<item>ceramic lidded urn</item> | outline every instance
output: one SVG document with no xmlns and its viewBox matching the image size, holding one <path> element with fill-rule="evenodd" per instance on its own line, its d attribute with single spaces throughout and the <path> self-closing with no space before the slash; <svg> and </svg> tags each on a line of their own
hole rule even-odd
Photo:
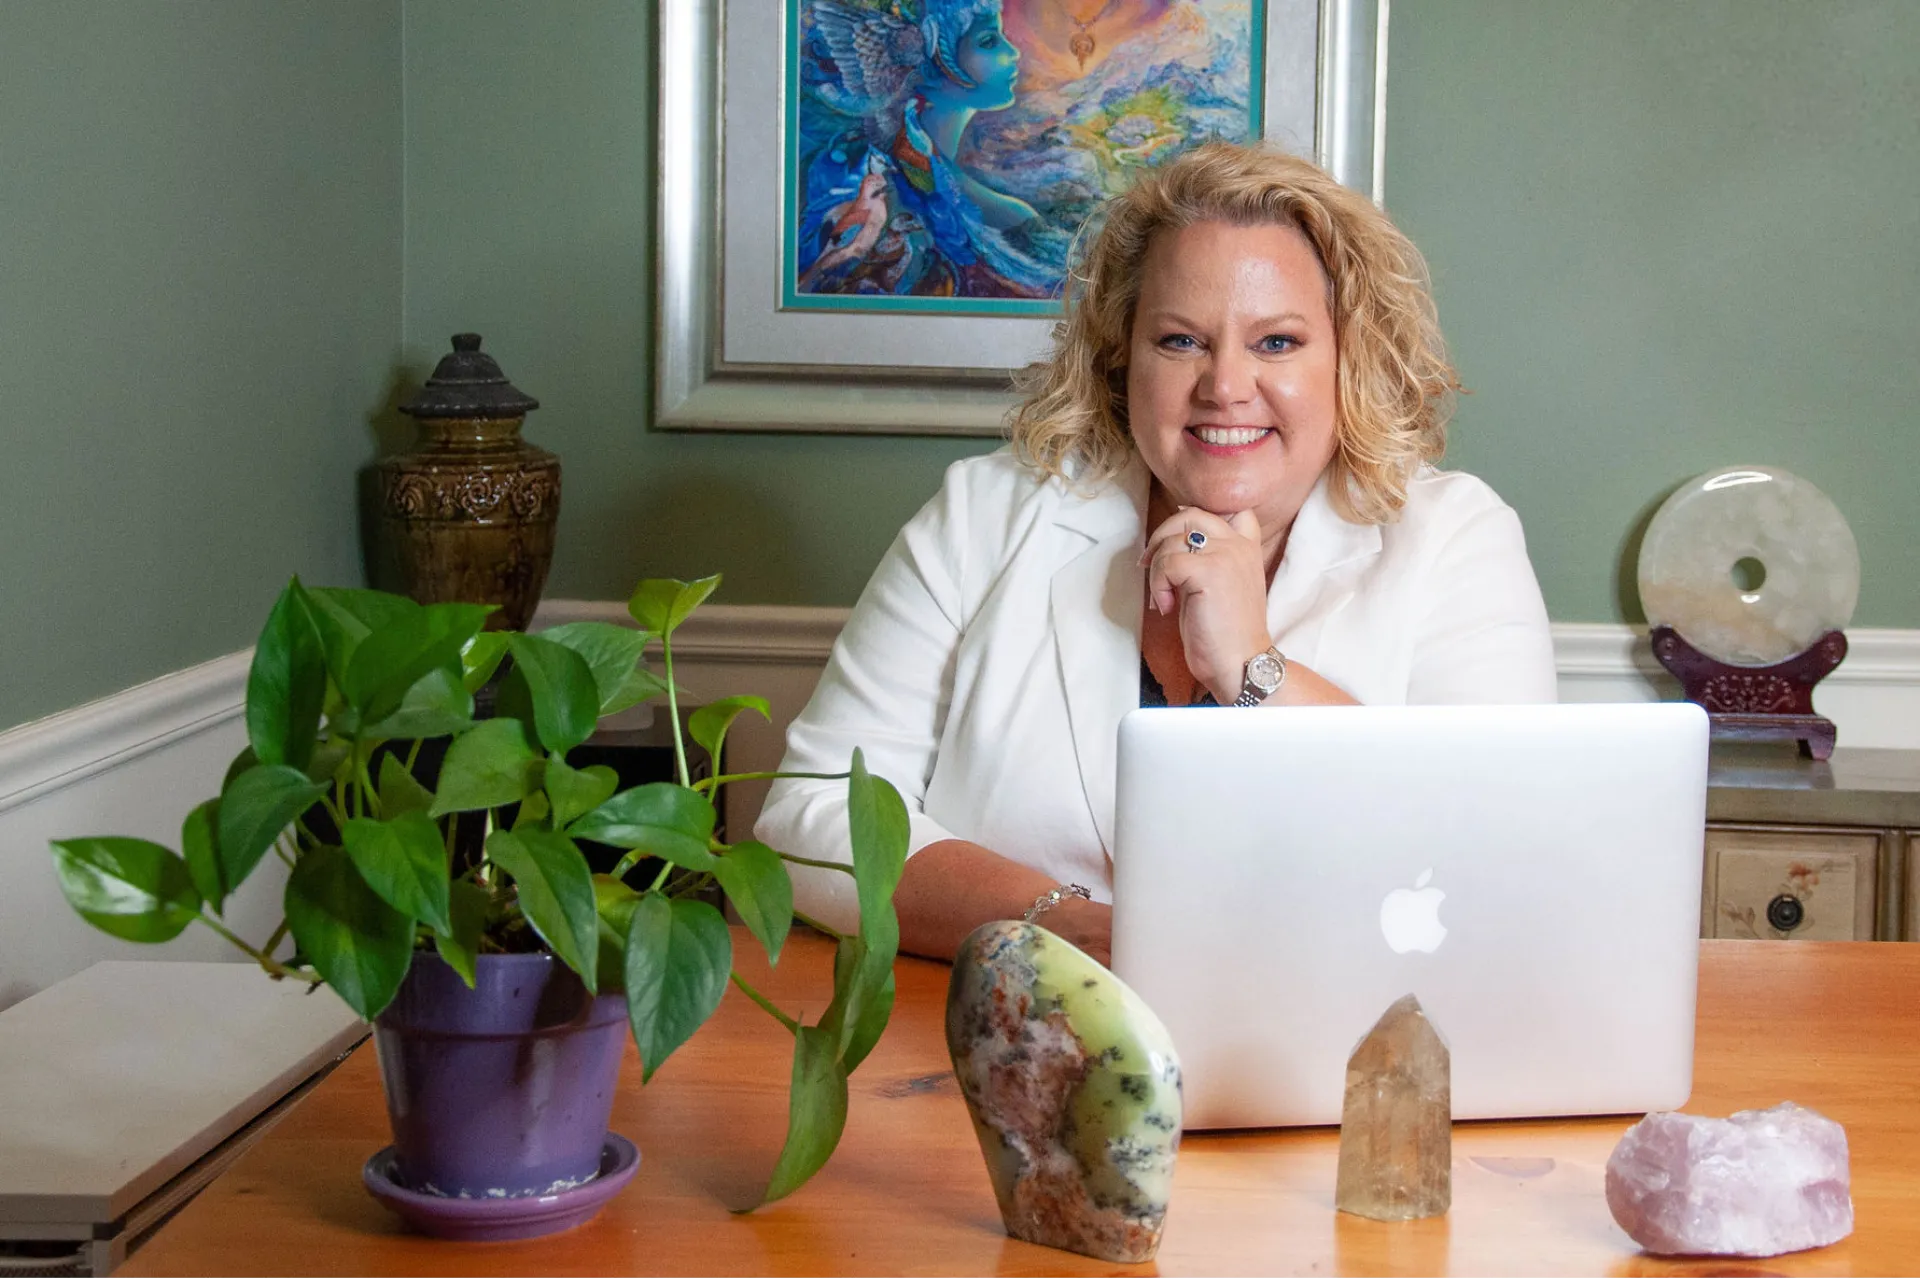
<svg viewBox="0 0 1920 1280">
<path fill-rule="evenodd" d="M 501 606 L 488 620 L 489 628 L 525 629 L 531 619 L 551 563 L 560 498 L 560 459 L 519 437 L 525 417 L 539 402 L 512 386 L 493 357 L 482 352 L 479 334 L 458 334 L 420 393 L 398 408 L 418 421 L 421 437 L 412 451 L 383 460 L 379 466 L 382 531 L 399 590 L 422 603 L 455 602 L 489 603 Z"/>
</svg>

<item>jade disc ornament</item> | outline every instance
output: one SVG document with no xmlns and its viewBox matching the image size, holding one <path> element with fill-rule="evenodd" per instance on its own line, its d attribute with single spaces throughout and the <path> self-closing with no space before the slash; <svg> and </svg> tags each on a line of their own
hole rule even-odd
<svg viewBox="0 0 1920 1280">
<path fill-rule="evenodd" d="M 1806 651 L 1826 633 L 1845 628 L 1857 604 L 1860 576 L 1859 550 L 1848 524 L 1830 499 L 1810 482 L 1785 470 L 1764 466 L 1736 466 L 1713 471 L 1687 482 L 1661 505 L 1647 528 L 1638 562 L 1638 590 L 1650 626 L 1669 626 L 1701 653 L 1733 666 L 1770 666 Z"/>
</svg>

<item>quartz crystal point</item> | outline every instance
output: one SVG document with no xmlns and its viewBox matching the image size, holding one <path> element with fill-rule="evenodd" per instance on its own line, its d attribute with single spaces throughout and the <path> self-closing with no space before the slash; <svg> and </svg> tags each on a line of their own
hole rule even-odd
<svg viewBox="0 0 1920 1280">
<path fill-rule="evenodd" d="M 1140 997 L 1085 953 L 1036 925 L 1002 920 L 981 926 L 962 944 L 954 965 L 946 1010 L 947 1039 L 953 1066 L 977 1134 L 1007 1231 L 1014 1238 L 1124 1264 L 1151 1260 L 1160 1243 L 1182 1124 L 1181 1075 L 1168 1031 Z"/>
<path fill-rule="evenodd" d="M 1853 1226 L 1848 1145 L 1843 1127 L 1813 1111 L 1787 1101 L 1770 1109 L 1741 1111 L 1724 1120 L 1667 1112 L 1649 1114 L 1626 1133 L 1608 1160 L 1605 1185 L 1608 1204 L 1615 1219 L 1633 1240 L 1651 1253 L 1764 1257 L 1831 1244 L 1851 1234 Z"/>
<path fill-rule="evenodd" d="M 1336 1198 L 1336 1209 L 1372 1219 L 1398 1221 L 1445 1214 L 1451 1203 L 1450 1051 L 1413 994 L 1394 1002 L 1355 1049 L 1348 1062 L 1340 1137 Z"/>
</svg>

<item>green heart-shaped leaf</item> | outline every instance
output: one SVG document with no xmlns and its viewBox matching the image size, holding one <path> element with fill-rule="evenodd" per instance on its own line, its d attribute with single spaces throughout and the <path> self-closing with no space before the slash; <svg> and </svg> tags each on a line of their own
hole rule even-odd
<svg viewBox="0 0 1920 1280">
<path fill-rule="evenodd" d="M 439 933 L 450 933 L 448 853 L 438 827 L 425 813 L 414 812 L 383 820 L 361 817 L 348 820 L 343 831 L 344 846 L 364 881 L 396 910 L 427 924 Z"/>
<path fill-rule="evenodd" d="M 513 877 L 521 910 L 532 927 L 560 959 L 582 978 L 589 990 L 597 990 L 597 918 L 591 871 L 583 855 L 566 835 L 543 831 L 495 831 L 487 840 L 486 851 L 493 864 Z"/>
<path fill-rule="evenodd" d="M 874 1010 L 882 1003 L 891 1006 L 894 963 L 899 941 L 898 922 L 892 899 L 904 868 L 909 828 L 905 805 L 890 783 L 867 772 L 862 752 L 855 750 L 848 784 L 850 841 L 860 916 L 859 939 L 862 945 L 844 987 L 837 979 L 837 997 L 844 991 L 844 1015 L 839 1036 L 838 1058 L 845 1066 L 858 1038 L 877 1037 L 888 1015 Z"/>
<path fill-rule="evenodd" d="M 340 689 L 348 704 L 358 712 L 363 723 L 375 723 L 396 712 L 409 689 L 435 669 L 457 663 L 465 646 L 482 627 L 493 606 L 468 604 L 434 604 L 370 632 L 353 651 Z"/>
<path fill-rule="evenodd" d="M 665 859 L 690 870 L 713 871 L 715 860 L 707 848 L 717 821 L 712 804 L 698 793 L 671 783 L 648 783 L 614 795 L 570 826 L 571 835 Z"/>
<path fill-rule="evenodd" d="M 751 695 L 741 695 L 721 699 L 708 703 L 693 712 L 688 721 L 689 736 L 706 751 L 716 773 L 720 770 L 722 744 L 731 724 L 745 710 L 757 711 L 766 720 L 771 721 L 769 705 L 764 698 Z"/>
<path fill-rule="evenodd" d="M 515 719 L 485 720 L 453 739 L 441 768 L 439 784 L 431 810 L 433 816 L 500 806 L 520 801 L 539 784 L 541 760 L 528 741 L 522 725 Z"/>
<path fill-rule="evenodd" d="M 602 715 L 610 715 L 629 708 L 654 697 L 666 696 L 670 688 L 663 679 L 642 666 L 629 673 L 612 699 L 602 706 Z M 676 684 L 674 691 L 681 696 L 687 691 Z"/>
<path fill-rule="evenodd" d="M 798 1189 L 828 1161 L 844 1129 L 848 1103 L 848 1076 L 836 1058 L 832 1037 L 815 1027 L 802 1027 L 797 1031 L 790 1089 L 788 1134 L 760 1203 L 764 1205 L 780 1199 Z"/>
<path fill-rule="evenodd" d="M 182 852 L 193 886 L 218 915 L 223 906 L 227 891 L 215 844 L 219 801 L 215 798 L 204 802 L 189 813 L 183 823 L 182 836 Z"/>
<path fill-rule="evenodd" d="M 626 936 L 634 909 L 642 894 L 611 875 L 595 874 L 593 880 L 598 923 L 597 932 L 599 952 L 598 971 L 601 994 L 624 990 Z"/>
<path fill-rule="evenodd" d="M 121 837 L 89 837 L 53 842 L 56 871 L 63 892 L 75 911 L 98 930 L 132 942 L 157 943 L 175 938 L 199 913 L 201 896 L 194 886 L 185 861 L 169 850 L 150 841 Z"/>
<path fill-rule="evenodd" d="M 280 594 L 256 643 L 247 684 L 245 714 L 249 741 L 258 761 L 268 764 L 283 764 L 304 770 L 313 749 L 326 690 L 327 671 L 319 637 L 308 613 L 297 577 Z"/>
<path fill-rule="evenodd" d="M 473 701 L 452 663 L 430 671 L 407 689 L 397 708 L 380 720 L 363 728 L 359 736 L 365 740 L 436 738 L 463 732 L 472 725 Z"/>
<path fill-rule="evenodd" d="M 907 808 L 891 784 L 867 771 L 862 752 L 855 749 L 848 784 L 848 805 L 852 860 L 858 894 L 863 938 L 867 937 L 869 920 L 894 920 L 892 896 L 903 873 L 909 836 Z"/>
<path fill-rule="evenodd" d="M 482 631 L 474 636 L 462 650 L 461 658 L 463 687 L 471 694 L 477 692 L 494 674 L 507 651 L 506 633 L 499 631 Z"/>
<path fill-rule="evenodd" d="M 242 749 L 230 762 L 223 776 L 221 788 L 222 792 L 240 775 L 256 766 L 259 762 L 252 749 L 249 745 Z"/>
<path fill-rule="evenodd" d="M 372 1020 L 391 1002 L 412 961 L 415 921 L 395 909 L 366 884 L 343 848 L 323 846 L 306 851 L 290 874 L 283 902 L 288 924 L 299 951 L 349 1007 L 365 1019 Z"/>
<path fill-rule="evenodd" d="M 437 952 L 459 974 L 470 989 L 477 985 L 477 955 L 491 902 L 491 896 L 486 889 L 469 881 L 456 881 L 451 885 L 449 898 L 452 929 L 450 933 L 436 933 Z"/>
<path fill-rule="evenodd" d="M 599 806 L 617 791 L 619 779 L 614 770 L 606 765 L 594 765 L 577 771 L 556 758 L 548 760 L 544 776 L 544 787 L 551 800 L 553 825 L 563 829 L 575 819 Z"/>
<path fill-rule="evenodd" d="M 330 783 L 338 779 L 344 781 L 345 768 L 353 755 L 353 747 L 347 740 L 336 738 L 329 738 L 318 742 L 303 771 L 310 780 L 317 783 Z"/>
<path fill-rule="evenodd" d="M 842 1066 L 849 1075 L 854 1072 L 877 1043 L 889 1019 L 895 996 L 895 978 L 891 964 L 883 968 L 867 963 L 871 951 L 859 937 L 844 937 L 837 943 L 834 966 L 834 995 L 818 1026 L 835 1038 Z"/>
<path fill-rule="evenodd" d="M 531 695 L 536 731 L 541 742 L 548 751 L 559 755 L 582 743 L 593 731 L 599 714 L 599 697 L 591 670 L 581 656 L 565 646 L 543 638 L 515 633 L 507 637 L 517 672 L 523 676 Z"/>
<path fill-rule="evenodd" d="M 434 800 L 433 794 L 420 784 L 399 757 L 386 753 L 381 759 L 377 790 L 382 816 L 390 820 L 411 813 L 429 813 Z"/>
<path fill-rule="evenodd" d="M 214 845 L 220 861 L 222 882 L 228 892 L 238 889 L 285 828 L 326 793 L 326 785 L 311 781 L 302 771 L 283 765 L 257 765 L 236 776 L 224 790 L 218 807 Z"/>
<path fill-rule="evenodd" d="M 721 583 L 720 574 L 690 582 L 670 579 L 650 579 L 640 583 L 629 602 L 629 613 L 644 629 L 662 637 L 670 635 Z"/>
<path fill-rule="evenodd" d="M 621 708 L 616 705 L 629 678 L 633 675 L 651 637 L 648 632 L 604 622 L 584 621 L 548 628 L 538 633 L 540 638 L 562 645 L 576 653 L 588 664 L 597 693 L 600 714 L 605 715 Z"/>
<path fill-rule="evenodd" d="M 766 950 L 770 963 L 776 964 L 793 919 L 792 882 L 777 852 L 758 841 L 745 841 L 734 846 L 716 861 L 715 876 L 744 923 Z"/>
<path fill-rule="evenodd" d="M 405 597 L 379 591 L 348 588 L 305 588 L 305 603 L 321 643 L 328 671 L 336 687 L 344 689 L 347 670 L 357 646 L 372 632 L 395 624 L 420 612 L 423 606 Z"/>
<path fill-rule="evenodd" d="M 628 926 L 624 974 L 631 1026 L 643 1065 L 643 1084 L 713 1014 L 725 992 L 732 960 L 731 936 L 723 917 L 712 905 L 693 899 L 670 900 L 658 893 L 648 893 L 634 905 Z"/>
<path fill-rule="evenodd" d="M 528 795 L 519 805 L 510 825 L 511 830 L 534 829 L 552 830 L 551 824 L 545 824 L 551 809 L 545 792 L 536 790 Z M 548 760 L 549 769 L 554 761 Z"/>
</svg>

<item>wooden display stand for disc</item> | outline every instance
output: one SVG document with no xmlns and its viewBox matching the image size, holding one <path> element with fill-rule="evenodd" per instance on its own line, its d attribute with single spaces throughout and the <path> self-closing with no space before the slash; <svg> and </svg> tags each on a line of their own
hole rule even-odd
<svg viewBox="0 0 1920 1280">
<path fill-rule="evenodd" d="M 1827 760 L 1835 749 L 1836 731 L 1833 722 L 1813 712 L 1813 687 L 1838 666 L 1847 654 L 1847 642 L 1842 631 L 1829 631 L 1804 652 L 1775 665 L 1759 667 L 1731 665 L 1701 653 L 1670 627 L 1658 626 L 1651 633 L 1653 652 L 1662 665 L 1681 681 L 1686 698 L 1699 704 L 1709 713 L 1713 738 L 1744 741 L 1797 741 L 1803 754 L 1817 760 Z"/>
</svg>

